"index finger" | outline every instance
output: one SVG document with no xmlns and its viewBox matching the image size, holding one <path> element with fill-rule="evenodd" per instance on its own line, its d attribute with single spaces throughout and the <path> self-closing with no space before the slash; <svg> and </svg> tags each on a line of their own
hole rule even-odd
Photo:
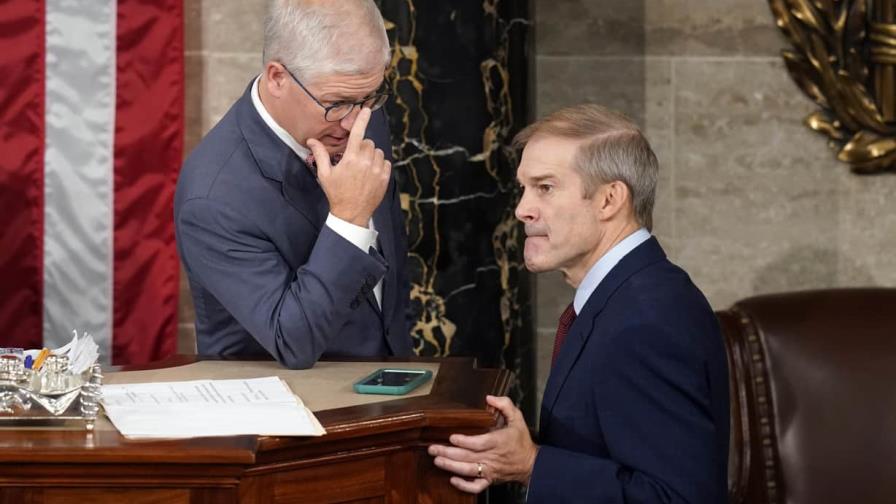
<svg viewBox="0 0 896 504">
<path fill-rule="evenodd" d="M 459 434 L 454 434 L 449 437 L 449 442 L 455 446 L 464 449 L 477 452 L 489 450 L 495 448 L 497 445 L 497 438 L 494 432 L 472 436 L 470 436 Z"/>
<path fill-rule="evenodd" d="M 346 150 L 351 151 L 357 150 L 364 139 L 366 129 L 372 113 L 369 108 L 364 107 L 357 116 L 349 134 Z"/>
</svg>

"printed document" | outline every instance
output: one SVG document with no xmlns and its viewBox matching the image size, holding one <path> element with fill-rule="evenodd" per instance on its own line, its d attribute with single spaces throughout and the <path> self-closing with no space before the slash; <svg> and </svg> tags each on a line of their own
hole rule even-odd
<svg viewBox="0 0 896 504">
<path fill-rule="evenodd" d="M 175 382 L 103 385 L 103 407 L 110 420 L 126 438 L 182 438 L 249 434 L 275 436 L 321 436 L 326 432 L 311 412 L 279 377 L 266 377 L 264 378 L 224 380 L 199 380 Z"/>
</svg>

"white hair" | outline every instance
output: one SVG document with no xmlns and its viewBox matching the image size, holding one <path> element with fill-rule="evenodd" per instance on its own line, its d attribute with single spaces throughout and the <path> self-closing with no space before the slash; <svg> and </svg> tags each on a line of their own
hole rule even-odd
<svg viewBox="0 0 896 504">
<path fill-rule="evenodd" d="M 302 80 L 311 82 L 320 77 L 333 74 L 352 75 L 371 73 L 386 68 L 390 59 L 390 49 L 381 13 L 372 0 L 271 0 L 265 27 L 263 62 L 277 61 L 285 65 Z"/>
</svg>

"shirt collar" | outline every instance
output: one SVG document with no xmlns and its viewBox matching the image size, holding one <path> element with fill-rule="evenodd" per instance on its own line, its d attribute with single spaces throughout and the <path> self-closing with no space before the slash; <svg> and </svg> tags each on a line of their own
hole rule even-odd
<svg viewBox="0 0 896 504">
<path fill-rule="evenodd" d="M 574 309 L 577 315 L 580 313 L 590 296 L 596 289 L 600 283 L 620 260 L 639 245 L 649 239 L 651 235 L 645 228 L 640 228 L 615 245 L 600 258 L 590 269 L 580 284 L 576 291 L 573 303 Z"/>
<path fill-rule="evenodd" d="M 301 160 L 306 160 L 310 154 L 310 151 L 297 142 L 287 131 L 278 124 L 268 112 L 262 102 L 258 91 L 261 75 L 259 75 L 253 83 L 250 95 L 255 108 L 267 126 L 287 145 L 292 149 Z"/>
</svg>

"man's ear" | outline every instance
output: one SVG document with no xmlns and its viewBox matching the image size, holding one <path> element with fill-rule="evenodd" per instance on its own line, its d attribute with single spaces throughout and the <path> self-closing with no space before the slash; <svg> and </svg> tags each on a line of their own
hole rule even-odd
<svg viewBox="0 0 896 504">
<path fill-rule="evenodd" d="M 617 180 L 599 186 L 594 197 L 599 217 L 603 221 L 611 220 L 615 218 L 630 207 L 631 195 L 629 188 L 625 183 Z"/>
<path fill-rule="evenodd" d="M 286 93 L 286 89 L 289 83 L 288 81 L 290 78 L 284 69 L 282 65 L 274 61 L 270 61 L 265 64 L 263 82 L 266 87 L 268 94 L 276 98 L 280 98 Z"/>
</svg>

